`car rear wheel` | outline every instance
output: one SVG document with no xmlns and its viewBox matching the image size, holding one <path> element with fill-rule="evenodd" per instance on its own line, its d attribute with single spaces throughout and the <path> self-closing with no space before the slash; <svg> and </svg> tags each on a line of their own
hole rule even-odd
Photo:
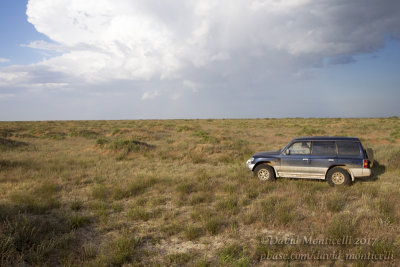
<svg viewBox="0 0 400 267">
<path fill-rule="evenodd" d="M 261 164 L 257 166 L 254 171 L 254 175 L 260 180 L 263 181 L 274 181 L 275 179 L 275 175 L 274 171 L 272 167 L 266 164 Z"/>
<path fill-rule="evenodd" d="M 335 167 L 328 171 L 327 176 L 327 180 L 330 185 L 333 186 L 350 185 L 351 181 L 349 173 L 344 169 L 339 167 Z"/>
</svg>

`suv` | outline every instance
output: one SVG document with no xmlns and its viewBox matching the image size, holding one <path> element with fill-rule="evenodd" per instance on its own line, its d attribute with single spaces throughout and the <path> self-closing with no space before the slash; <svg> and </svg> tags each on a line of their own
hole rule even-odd
<svg viewBox="0 0 400 267">
<path fill-rule="evenodd" d="M 326 180 L 331 186 L 338 185 L 348 185 L 358 177 L 370 176 L 373 162 L 373 156 L 372 149 L 364 149 L 359 139 L 352 137 L 303 137 L 294 139 L 282 149 L 278 151 L 270 151 L 257 153 L 250 159 L 246 163 L 247 167 L 261 180 L 273 181 L 276 177 L 299 178 L 306 178 Z"/>
</svg>

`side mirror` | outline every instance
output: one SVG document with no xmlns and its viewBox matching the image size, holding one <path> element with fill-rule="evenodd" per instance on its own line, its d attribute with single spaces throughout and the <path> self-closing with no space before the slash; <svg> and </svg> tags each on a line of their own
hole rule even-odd
<svg viewBox="0 0 400 267">
<path fill-rule="evenodd" d="M 286 149 L 285 152 L 286 155 L 290 155 L 290 150 L 288 149 Z"/>
</svg>

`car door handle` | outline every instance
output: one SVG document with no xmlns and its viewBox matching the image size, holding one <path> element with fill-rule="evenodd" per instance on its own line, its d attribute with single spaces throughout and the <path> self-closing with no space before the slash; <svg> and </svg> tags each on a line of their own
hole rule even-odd
<svg viewBox="0 0 400 267">
<path fill-rule="evenodd" d="M 310 159 L 306 158 L 303 158 L 304 161 L 308 161 Z"/>
<path fill-rule="evenodd" d="M 329 162 L 333 162 L 335 160 L 333 159 L 328 159 Z"/>
</svg>

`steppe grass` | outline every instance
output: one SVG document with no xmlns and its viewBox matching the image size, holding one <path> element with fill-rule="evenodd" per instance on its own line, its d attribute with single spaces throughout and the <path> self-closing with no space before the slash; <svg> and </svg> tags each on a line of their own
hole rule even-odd
<svg viewBox="0 0 400 267">
<path fill-rule="evenodd" d="M 315 253 L 330 253 L 340 248 L 343 252 L 389 253 L 393 254 L 392 266 L 399 265 L 400 229 L 399 212 L 397 208 L 400 204 L 400 139 L 398 135 L 400 120 L 396 117 L 369 119 L 314 119 L 185 120 L 4 122 L 0 122 L 0 244 L 0 266 L 170 266 L 211 266 L 288 265 L 305 264 L 314 265 L 314 261 L 269 261 L 263 258 L 266 254 Z M 256 151 L 277 150 L 298 135 L 330 135 L 359 137 L 365 146 L 374 148 L 375 157 L 373 175 L 344 188 L 333 188 L 323 181 L 280 179 L 272 183 L 258 181 L 245 167 L 245 162 Z M 289 237 L 311 237 L 315 239 L 372 238 L 377 242 L 367 245 L 301 245 L 269 244 L 262 241 L 269 236 L 282 238 Z M 345 262 L 338 260 L 337 265 L 384 266 L 389 262 L 358 260 Z M 318 261 L 328 266 L 332 261 Z"/>
</svg>

